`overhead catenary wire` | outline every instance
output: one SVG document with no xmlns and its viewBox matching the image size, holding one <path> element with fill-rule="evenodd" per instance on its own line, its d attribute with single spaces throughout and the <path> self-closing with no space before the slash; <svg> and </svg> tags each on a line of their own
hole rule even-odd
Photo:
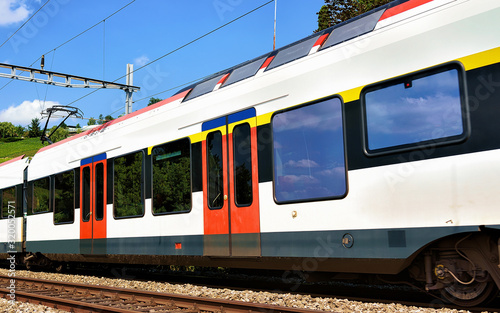
<svg viewBox="0 0 500 313">
<path fill-rule="evenodd" d="M 206 75 L 206 76 L 198 78 L 195 79 L 190 81 L 162 91 L 136 100 L 132 102 L 134 103 L 142 101 L 163 93 L 178 89 L 185 86 L 204 79 L 212 75 Z M 116 113 L 117 111 L 113 112 Z"/>
<path fill-rule="evenodd" d="M 35 84 L 34 86 L 36 91 L 39 102 L 40 111 L 43 111 L 45 109 L 45 105 L 47 97 L 49 85 L 46 86 L 45 95 L 43 101 L 41 99 L 40 94 L 39 94 L 37 85 Z M 52 56 L 52 60 L 51 62 L 50 69 L 51 71 L 53 67 L 55 52 Z M 42 56 L 42 63 L 44 59 L 44 56 Z M 43 69 L 43 66 L 42 67 Z"/>
<path fill-rule="evenodd" d="M 51 1 L 49 0 L 47 0 L 30 18 L 26 21 L 6 40 L 0 45 L 0 48 L 4 46 L 12 37 L 28 23 L 43 7 Z M 0 92 L 3 89 L 13 81 L 11 79 L 10 81 L 0 88 Z"/>
<path fill-rule="evenodd" d="M 263 4 L 251 10 L 228 22 L 198 37 L 175 49 L 170 51 L 138 68 L 132 71 L 131 73 L 136 72 L 145 68 L 156 62 L 204 38 L 233 23 L 274 2 L 276 0 L 269 0 Z M 133 0 L 113 13 L 102 20 L 64 42 L 53 49 L 43 54 L 46 55 L 55 51 L 70 42 L 104 22 L 111 17 L 127 7 L 131 4 L 137 0 Z M 81 97 L 74 100 L 67 105 L 70 105 L 81 100 L 104 88 L 98 88 Z M 180 87 L 191 83 L 200 80 L 198 79 L 163 91 L 154 95 L 163 93 Z M 123 75 L 112 81 L 115 82 L 127 76 Z M 43 57 L 39 57 L 38 59 L 33 62 L 30 66 L 32 66 Z M 0 91 L 7 86 L 11 81 L 0 88 Z M 143 98 L 133 102 L 137 102 L 145 99 L 151 97 L 151 96 Z"/>
<path fill-rule="evenodd" d="M 221 29 L 235 22 L 256 11 L 274 2 L 274 0 L 271 0 L 257 7 L 222 25 L 198 37 L 179 47 L 174 49 L 155 59 L 138 68 L 133 70 L 131 73 L 137 72 L 138 71 L 174 53 L 200 40 Z M 81 100 L 104 88 L 98 88 L 87 94 L 67 104 L 70 105 Z M 112 81 L 115 82 L 127 76 L 128 75 L 123 75 Z"/>
<path fill-rule="evenodd" d="M 47 97 L 49 86 L 48 84 L 46 87 L 46 89 L 45 94 L 43 102 L 43 110 L 45 107 L 45 105 Z M 55 52 L 54 52 L 52 56 L 52 60 L 51 62 L 50 69 L 52 72 L 54 62 Z"/>
<path fill-rule="evenodd" d="M 0 45 L 0 48 L 4 46 L 11 38 L 27 24 L 42 8 L 50 2 L 50 0 L 47 0 L 34 14 L 19 27 L 15 32 Z"/>
<path fill-rule="evenodd" d="M 76 35 L 71 38 L 60 44 L 56 47 L 43 54 L 37 59 L 33 62 L 31 63 L 29 67 L 31 67 L 40 60 L 41 60 L 43 56 L 55 51 L 65 45 L 82 35 L 87 32 L 94 28 L 105 21 L 121 11 L 136 1 L 137 0 L 132 0 L 132 1 L 128 3 L 105 18 L 99 22 L 88 28 Z M 14 80 L 10 80 L 10 81 L 0 88 L 0 92 L 2 90 Z M 30 18 L 30 19 L 37 13 L 38 13 L 43 6 Z M 28 19 L 20 28 L 29 21 Z M 43 5 L 47 4 L 50 0 L 49 0 Z"/>
<path fill-rule="evenodd" d="M 137 0 L 132 0 L 132 1 L 128 3 L 102 20 L 92 26 L 88 28 L 76 35 L 59 45 L 53 49 L 45 53 L 44 55 L 46 55 L 60 48 L 70 42 L 89 31 L 102 23 L 105 23 L 105 21 L 121 11 L 136 1 Z M 38 59 L 33 62 L 30 66 L 31 66 L 41 59 L 41 57 L 38 58 Z"/>
</svg>

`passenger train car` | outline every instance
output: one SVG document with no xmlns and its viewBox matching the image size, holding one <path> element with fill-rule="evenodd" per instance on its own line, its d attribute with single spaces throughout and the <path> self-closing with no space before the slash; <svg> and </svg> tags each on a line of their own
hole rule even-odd
<svg viewBox="0 0 500 313">
<path fill-rule="evenodd" d="M 215 266 L 324 273 L 406 274 L 431 292 L 440 292 L 448 301 L 472 307 L 495 296 L 500 285 L 499 252 L 500 218 L 500 35 L 500 2 L 495 0 L 409 0 L 396 1 L 282 48 L 213 75 L 160 102 L 86 132 L 42 148 L 29 162 L 22 158 L 0 165 L 2 205 L 0 249 L 6 257 L 13 252 L 29 266 L 50 262 L 84 262 Z M 4 236 L 11 222 L 16 224 L 15 239 Z M 11 207 L 17 208 L 15 217 L 9 217 Z"/>
</svg>

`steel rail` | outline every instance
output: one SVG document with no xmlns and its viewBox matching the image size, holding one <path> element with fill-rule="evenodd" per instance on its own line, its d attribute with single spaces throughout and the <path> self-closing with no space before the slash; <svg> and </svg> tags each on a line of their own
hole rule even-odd
<svg viewBox="0 0 500 313">
<path fill-rule="evenodd" d="M 141 308 L 162 311 L 177 310 L 181 309 L 185 312 L 244 313 L 254 312 L 279 313 L 317 313 L 317 310 L 283 307 L 274 305 L 219 299 L 214 299 L 167 293 L 153 292 L 105 286 L 90 285 L 20 277 L 11 278 L 5 275 L 0 275 L 0 295 L 7 300 L 11 292 L 9 288 L 10 279 L 15 279 L 15 300 L 44 305 L 64 310 L 79 312 L 138 312 Z M 110 305 L 131 305 L 130 308 L 114 307 Z M 36 286 L 37 290 L 25 290 Z"/>
</svg>

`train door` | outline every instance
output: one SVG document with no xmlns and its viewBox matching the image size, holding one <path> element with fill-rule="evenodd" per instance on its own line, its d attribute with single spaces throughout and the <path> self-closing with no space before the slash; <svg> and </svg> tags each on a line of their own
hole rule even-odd
<svg viewBox="0 0 500 313">
<path fill-rule="evenodd" d="M 106 254 L 106 205 L 107 165 L 106 154 L 102 154 L 81 161 L 80 174 L 80 187 L 81 201 L 80 206 L 81 210 L 80 221 L 80 252 L 83 254 Z"/>
<path fill-rule="evenodd" d="M 259 208 L 257 154 L 257 144 L 256 113 L 254 108 L 206 122 L 202 125 L 203 135 L 202 141 L 203 161 L 204 222 L 204 255 L 219 256 L 257 256 L 261 255 L 260 244 L 260 231 Z"/>
</svg>

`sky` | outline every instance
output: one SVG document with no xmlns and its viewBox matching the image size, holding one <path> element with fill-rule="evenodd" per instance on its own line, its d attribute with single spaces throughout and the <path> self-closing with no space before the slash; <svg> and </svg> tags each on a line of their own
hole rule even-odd
<svg viewBox="0 0 500 313">
<path fill-rule="evenodd" d="M 45 70 L 103 80 L 125 84 L 127 62 L 134 65 L 133 84 L 142 89 L 133 95 L 133 111 L 146 107 L 150 97 L 165 99 L 184 87 L 183 85 L 272 51 L 274 26 L 275 3 L 268 0 L 101 0 L 0 0 L 0 62 L 19 66 L 40 68 L 40 57 L 44 55 Z M 83 111 L 85 119 L 70 119 L 65 124 L 85 126 L 89 117 L 98 118 L 100 114 L 117 117 L 125 111 L 125 92 L 121 90 L 100 90 L 51 86 L 43 84 L 0 78 L 0 120 L 27 127 L 34 117 L 41 118 L 41 111 L 53 105 L 72 105 Z M 282 47 L 312 34 L 317 27 L 317 14 L 325 0 L 275 0 L 277 5 L 276 48 Z M 208 33 L 204 37 L 180 49 L 175 50 Z M 159 58 L 162 58 L 143 68 L 139 68 Z M 0 68 L 1 74 L 11 72 Z M 231 24 L 214 31 L 227 23 Z M 42 128 L 46 120 L 41 119 Z M 49 126 L 57 124 L 51 120 Z M 259 7 L 255 12 L 245 14 Z M 235 22 L 229 22 L 243 16 Z"/>
</svg>

